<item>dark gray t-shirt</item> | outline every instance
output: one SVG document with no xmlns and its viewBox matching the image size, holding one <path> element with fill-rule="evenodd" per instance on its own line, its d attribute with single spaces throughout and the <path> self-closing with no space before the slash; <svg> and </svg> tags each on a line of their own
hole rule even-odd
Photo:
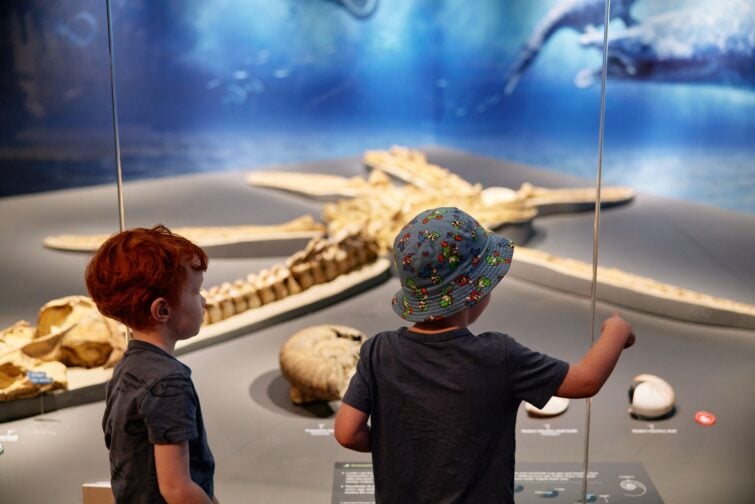
<svg viewBox="0 0 755 504">
<path fill-rule="evenodd" d="M 103 420 L 105 443 L 109 450 L 112 489 L 118 503 L 165 503 L 160 493 L 155 469 L 154 444 L 175 444 L 185 441 L 189 442 L 191 478 L 212 498 L 213 494 L 214 459 L 207 442 L 198 396 L 192 382 L 191 369 L 157 346 L 138 340 L 131 340 L 123 357 L 116 367 L 106 390 L 106 408 Z"/>
<path fill-rule="evenodd" d="M 371 443 L 377 503 L 440 503 L 513 503 L 513 488 L 516 414 L 522 399 L 542 408 L 558 388 L 568 372 L 568 363 L 528 349 L 507 335 L 491 332 L 476 336 L 464 328 L 436 334 L 419 334 L 402 327 L 397 331 L 383 332 L 368 340 L 362 347 L 356 373 L 342 401 L 371 415 Z"/>
</svg>

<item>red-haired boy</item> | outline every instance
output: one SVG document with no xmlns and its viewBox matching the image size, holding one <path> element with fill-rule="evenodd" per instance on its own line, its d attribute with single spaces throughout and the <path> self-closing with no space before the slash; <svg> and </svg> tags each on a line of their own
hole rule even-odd
<svg viewBox="0 0 755 504">
<path fill-rule="evenodd" d="M 131 329 L 133 336 L 107 387 L 103 427 L 110 460 L 112 489 L 117 502 L 138 503 L 215 503 L 213 483 L 215 462 L 207 442 L 198 396 L 191 378 L 191 370 L 173 356 L 176 342 L 197 335 L 203 319 L 205 302 L 200 290 L 209 259 L 203 250 L 185 238 L 174 234 L 163 225 L 151 229 L 138 228 L 114 234 L 97 250 L 86 270 L 86 285 L 100 312 L 125 324 Z"/>
</svg>

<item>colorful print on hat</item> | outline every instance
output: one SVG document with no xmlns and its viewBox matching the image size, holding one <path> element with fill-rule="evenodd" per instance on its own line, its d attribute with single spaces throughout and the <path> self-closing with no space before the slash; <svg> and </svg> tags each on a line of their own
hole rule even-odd
<svg viewBox="0 0 755 504">
<path fill-rule="evenodd" d="M 402 287 L 392 300 L 392 307 L 397 314 L 408 321 L 423 322 L 439 320 L 474 305 L 488 295 L 509 270 L 514 247 L 511 241 L 485 229 L 471 216 L 456 207 L 443 207 L 423 211 L 403 227 L 394 241 L 394 253 L 398 274 Z"/>
</svg>

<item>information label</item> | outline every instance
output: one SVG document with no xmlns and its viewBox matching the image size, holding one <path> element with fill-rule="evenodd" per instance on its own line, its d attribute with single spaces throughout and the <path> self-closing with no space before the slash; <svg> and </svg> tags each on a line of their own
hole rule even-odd
<svg viewBox="0 0 755 504">
<path fill-rule="evenodd" d="M 515 499 L 518 504 L 549 502 L 555 503 L 572 504 L 582 503 L 583 470 L 580 463 L 517 463 L 517 470 L 515 474 Z M 591 465 L 587 475 L 587 502 L 601 504 L 664 504 L 641 463 L 621 463 L 599 462 Z M 335 464 L 334 470 L 332 504 L 375 504 L 373 472 L 371 463 L 344 463 L 340 462 Z"/>
<path fill-rule="evenodd" d="M 311 436 L 316 437 L 320 437 L 325 436 L 329 437 L 333 435 L 334 431 L 333 427 L 326 427 L 324 423 L 319 423 L 316 428 L 305 428 L 305 433 Z"/>
<path fill-rule="evenodd" d="M 332 504 L 375 504 L 375 497 L 373 471 L 373 467 L 372 463 L 367 462 L 365 463 L 336 463 L 334 470 Z"/>
<path fill-rule="evenodd" d="M 546 423 L 542 428 L 521 428 L 520 433 L 524 435 L 538 435 L 544 437 L 559 437 L 565 435 L 575 435 L 579 433 L 579 429 L 575 428 L 552 428 L 550 424 Z"/>
<path fill-rule="evenodd" d="M 54 382 L 53 378 L 48 376 L 45 372 L 39 371 L 27 371 L 27 376 L 33 384 L 39 385 L 50 384 Z"/>
<path fill-rule="evenodd" d="M 591 464 L 587 476 L 587 502 L 599 504 L 662 504 L 663 502 L 641 463 L 597 462 Z M 548 498 L 549 502 L 571 504 L 582 503 L 583 468 L 577 463 L 516 463 L 515 479 L 516 503 L 542 502 L 544 498 Z"/>
<path fill-rule="evenodd" d="M 642 428 L 632 428 L 631 430 L 632 434 L 650 434 L 652 435 L 675 434 L 679 433 L 677 428 L 672 428 L 656 427 L 654 423 L 649 423 L 646 427 Z"/>
</svg>

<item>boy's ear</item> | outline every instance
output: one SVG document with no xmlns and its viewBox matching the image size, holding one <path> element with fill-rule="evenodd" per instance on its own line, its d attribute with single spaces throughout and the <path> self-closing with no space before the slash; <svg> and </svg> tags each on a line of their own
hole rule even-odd
<svg viewBox="0 0 755 504">
<path fill-rule="evenodd" d="M 166 323 L 169 319 L 171 315 L 171 309 L 169 304 L 164 297 L 160 297 L 155 299 L 152 303 L 150 307 L 151 315 L 154 320 L 160 323 Z"/>
</svg>

